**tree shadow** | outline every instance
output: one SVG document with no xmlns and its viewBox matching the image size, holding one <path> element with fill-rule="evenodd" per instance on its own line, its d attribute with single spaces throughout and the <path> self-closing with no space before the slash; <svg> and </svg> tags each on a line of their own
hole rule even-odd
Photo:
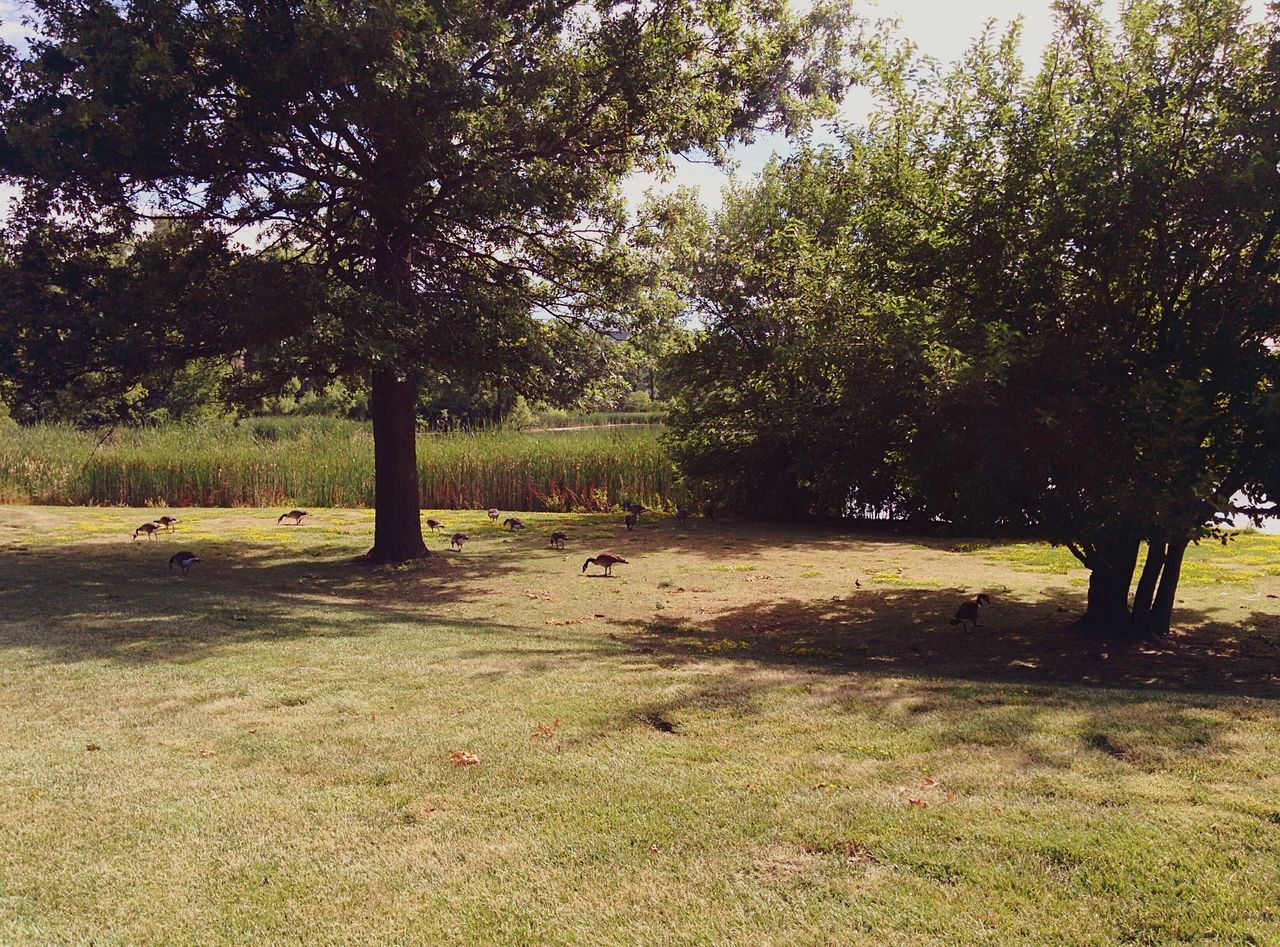
<svg viewBox="0 0 1280 947">
<path fill-rule="evenodd" d="M 669 660 L 751 661 L 768 666 L 802 667 L 825 672 L 940 678 L 988 683 L 1051 684 L 1150 690 L 1181 690 L 1280 697 L 1280 617 L 1256 611 L 1233 625 L 1209 621 L 1203 612 L 1179 607 L 1179 628 L 1160 641 L 1118 641 L 1089 636 L 1072 627 L 1068 620 L 1085 606 L 1082 596 L 1062 590 L 1052 601 L 1029 602 L 1006 596 L 985 612 L 980 627 L 950 626 L 949 619 L 966 595 L 957 589 L 888 589 L 861 591 L 844 598 L 822 601 L 792 599 L 741 606 L 698 621 L 655 620 L 627 623 L 623 641 Z"/>
</svg>

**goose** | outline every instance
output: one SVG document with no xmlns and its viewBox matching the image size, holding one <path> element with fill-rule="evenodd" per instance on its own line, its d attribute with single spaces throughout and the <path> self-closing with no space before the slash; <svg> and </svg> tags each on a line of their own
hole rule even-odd
<svg viewBox="0 0 1280 947">
<path fill-rule="evenodd" d="M 140 534 L 146 535 L 150 538 L 155 538 L 155 534 L 162 528 L 158 522 L 149 522 L 143 524 L 135 529 L 133 533 L 133 539 L 136 540 Z"/>
<path fill-rule="evenodd" d="M 433 518 L 428 518 L 426 523 L 430 530 L 434 531 L 445 528 L 445 524 L 440 520 Z"/>
<path fill-rule="evenodd" d="M 550 539 L 550 545 L 555 548 L 563 549 L 568 535 L 562 531 L 556 531 L 551 534 Z"/>
<path fill-rule="evenodd" d="M 633 531 L 636 526 L 637 518 L 636 514 L 628 512 L 624 518 L 625 525 L 628 531 Z"/>
<path fill-rule="evenodd" d="M 169 567 L 171 572 L 175 565 L 179 567 L 183 575 L 188 574 L 190 569 L 193 564 L 201 561 L 195 554 L 189 551 L 181 551 L 173 555 L 169 560 Z"/>
<path fill-rule="evenodd" d="M 676 517 L 678 521 L 683 522 L 687 520 L 689 515 L 688 511 L 683 505 L 678 505 L 676 511 Z"/>
<path fill-rule="evenodd" d="M 649 512 L 648 508 L 642 504 L 636 503 L 629 503 L 625 508 L 631 513 L 637 517 L 646 512 Z"/>
<path fill-rule="evenodd" d="M 302 519 L 310 514 L 306 511 L 295 509 L 281 515 L 278 519 L 278 525 L 285 519 L 292 519 L 295 526 L 300 524 Z"/>
<path fill-rule="evenodd" d="M 463 544 L 469 540 L 469 536 L 465 533 L 457 532 L 451 537 L 450 548 L 460 551 L 462 550 Z"/>
<path fill-rule="evenodd" d="M 710 501 L 708 501 L 703 504 L 702 511 L 704 518 L 711 520 L 715 518 L 715 509 L 714 504 Z"/>
<path fill-rule="evenodd" d="M 502 525 L 508 528 L 512 531 L 521 530 L 524 528 L 524 523 L 519 518 L 511 517 L 504 520 Z"/>
<path fill-rule="evenodd" d="M 496 508 L 490 508 L 487 512 L 488 517 L 493 525 L 497 525 L 497 522 L 500 516 L 500 511 Z"/>
<path fill-rule="evenodd" d="M 167 530 L 172 532 L 174 529 L 174 525 L 180 521 L 178 518 L 166 515 L 162 515 L 161 517 L 157 518 L 156 522 Z"/>
<path fill-rule="evenodd" d="M 962 603 L 955 614 L 954 618 L 950 621 L 950 625 L 963 625 L 967 627 L 971 622 L 976 628 L 979 624 L 979 610 L 984 605 L 989 605 L 991 601 L 990 597 L 985 592 L 977 595 L 975 599 Z"/>
<path fill-rule="evenodd" d="M 604 568 L 604 575 L 611 576 L 611 569 L 616 564 L 628 564 L 626 559 L 610 553 L 602 553 L 585 561 L 581 571 L 584 575 L 589 566 L 594 564 Z"/>
</svg>

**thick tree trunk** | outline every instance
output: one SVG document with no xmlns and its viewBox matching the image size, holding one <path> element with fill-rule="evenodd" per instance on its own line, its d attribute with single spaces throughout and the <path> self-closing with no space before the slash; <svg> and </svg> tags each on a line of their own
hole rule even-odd
<svg viewBox="0 0 1280 947">
<path fill-rule="evenodd" d="M 1130 622 L 1128 595 L 1137 560 L 1139 542 L 1136 540 L 1099 545 L 1087 564 L 1091 570 L 1086 613 L 1076 624 L 1092 632 L 1111 636 L 1129 636 L 1133 634 Z"/>
<path fill-rule="evenodd" d="M 421 533 L 419 485 L 416 455 L 416 382 L 410 377 L 399 377 L 391 369 L 378 369 L 373 374 L 370 406 L 373 424 L 375 463 L 375 522 L 374 545 L 367 555 L 372 562 L 397 563 L 429 555 Z"/>
<path fill-rule="evenodd" d="M 1148 636 L 1153 634 L 1151 622 L 1152 616 L 1152 605 L 1159 578 L 1166 561 L 1168 547 L 1163 536 L 1153 535 L 1149 541 L 1145 563 L 1134 596 L 1131 614 L 1131 624 L 1136 635 Z"/>
<path fill-rule="evenodd" d="M 1171 616 L 1184 555 L 1189 540 L 1185 538 L 1170 543 L 1166 559 L 1152 609 L 1151 620 L 1151 632 L 1156 635 L 1163 635 L 1169 632 L 1171 625 Z"/>
</svg>

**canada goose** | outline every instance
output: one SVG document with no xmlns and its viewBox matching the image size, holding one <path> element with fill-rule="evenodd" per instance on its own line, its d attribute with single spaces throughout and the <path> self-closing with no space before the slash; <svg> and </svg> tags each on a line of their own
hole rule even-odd
<svg viewBox="0 0 1280 947">
<path fill-rule="evenodd" d="M 638 503 L 631 503 L 626 505 L 626 508 L 637 517 L 646 512 L 649 512 L 648 508 Z"/>
<path fill-rule="evenodd" d="M 140 534 L 146 535 L 150 538 L 155 538 L 155 534 L 162 528 L 158 522 L 149 522 L 143 524 L 134 530 L 132 539 L 136 540 Z"/>
<path fill-rule="evenodd" d="M 555 548 L 563 549 L 568 535 L 562 531 L 556 531 L 551 534 L 550 539 L 550 545 Z"/>
<path fill-rule="evenodd" d="M 459 532 L 454 534 L 451 538 L 450 547 L 459 551 L 461 551 L 463 544 L 469 540 L 469 536 L 467 534 Z"/>
<path fill-rule="evenodd" d="M 301 520 L 306 516 L 311 515 L 306 511 L 295 509 L 281 515 L 278 519 L 278 525 L 285 519 L 292 519 L 295 526 L 300 524 Z"/>
<path fill-rule="evenodd" d="M 979 625 L 979 610 L 984 605 L 989 605 L 991 601 L 990 597 L 985 593 L 980 593 L 971 601 L 965 601 L 958 609 L 950 623 L 952 625 L 967 625 L 971 622 L 975 627 Z"/>
<path fill-rule="evenodd" d="M 714 505 L 711 501 L 707 501 L 703 504 L 702 511 L 704 518 L 711 520 L 715 518 L 715 509 Z"/>
<path fill-rule="evenodd" d="M 426 523 L 430 530 L 434 531 L 445 528 L 445 524 L 434 518 L 428 518 Z"/>
<path fill-rule="evenodd" d="M 611 576 L 611 569 L 616 564 L 628 564 L 626 559 L 610 553 L 603 553 L 591 558 L 587 559 L 582 568 L 582 573 L 585 573 L 588 567 L 592 564 L 604 567 L 604 575 Z"/>
<path fill-rule="evenodd" d="M 164 527 L 169 531 L 173 531 L 176 523 L 180 521 L 178 518 L 166 515 L 159 517 L 155 522 Z"/>
<path fill-rule="evenodd" d="M 628 531 L 633 531 L 635 528 L 637 520 L 636 514 L 628 512 L 624 518 L 625 525 Z"/>
<path fill-rule="evenodd" d="M 188 574 L 190 569 L 193 564 L 201 561 L 195 554 L 189 551 L 181 551 L 173 555 L 169 561 L 169 567 L 171 572 L 175 565 L 179 567 L 183 575 Z"/>
<path fill-rule="evenodd" d="M 683 522 L 687 520 L 689 515 L 688 510 L 684 507 L 678 504 L 676 511 L 676 517 L 678 521 Z"/>
<path fill-rule="evenodd" d="M 523 523 L 519 518 L 511 517 L 504 520 L 502 525 L 512 531 L 521 530 L 525 527 Z"/>
<path fill-rule="evenodd" d="M 488 517 L 493 525 L 497 525 L 497 522 L 500 516 L 500 511 L 496 508 L 490 508 L 487 512 Z"/>
</svg>

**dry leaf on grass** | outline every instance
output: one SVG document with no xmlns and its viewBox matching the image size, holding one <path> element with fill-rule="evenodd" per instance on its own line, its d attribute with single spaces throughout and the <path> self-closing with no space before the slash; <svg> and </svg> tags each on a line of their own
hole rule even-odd
<svg viewBox="0 0 1280 947">
<path fill-rule="evenodd" d="M 86 751 L 97 751 L 101 749 L 99 745 L 95 743 L 88 743 L 86 746 Z"/>
<path fill-rule="evenodd" d="M 928 803 L 923 800 L 912 798 L 908 800 L 910 807 L 921 808 L 928 808 Z"/>
<path fill-rule="evenodd" d="M 203 748 L 199 750 L 199 756 L 204 757 L 211 757 L 216 755 L 215 751 L 207 748 Z"/>
<path fill-rule="evenodd" d="M 937 780 L 931 777 L 927 777 L 922 780 L 921 785 L 926 788 L 932 787 L 937 785 Z"/>
<path fill-rule="evenodd" d="M 456 751 L 451 753 L 449 759 L 450 763 L 456 766 L 470 766 L 480 763 L 480 757 L 475 754 L 463 751 Z"/>
<path fill-rule="evenodd" d="M 547 741 L 554 739 L 561 726 L 561 718 L 557 716 L 550 726 L 536 721 L 536 728 L 532 735 L 535 738 Z"/>
<path fill-rule="evenodd" d="M 589 617 L 573 618 L 559 620 L 553 619 L 544 620 L 546 625 L 557 626 L 566 626 L 580 624 L 588 622 L 593 619 Z"/>
</svg>

